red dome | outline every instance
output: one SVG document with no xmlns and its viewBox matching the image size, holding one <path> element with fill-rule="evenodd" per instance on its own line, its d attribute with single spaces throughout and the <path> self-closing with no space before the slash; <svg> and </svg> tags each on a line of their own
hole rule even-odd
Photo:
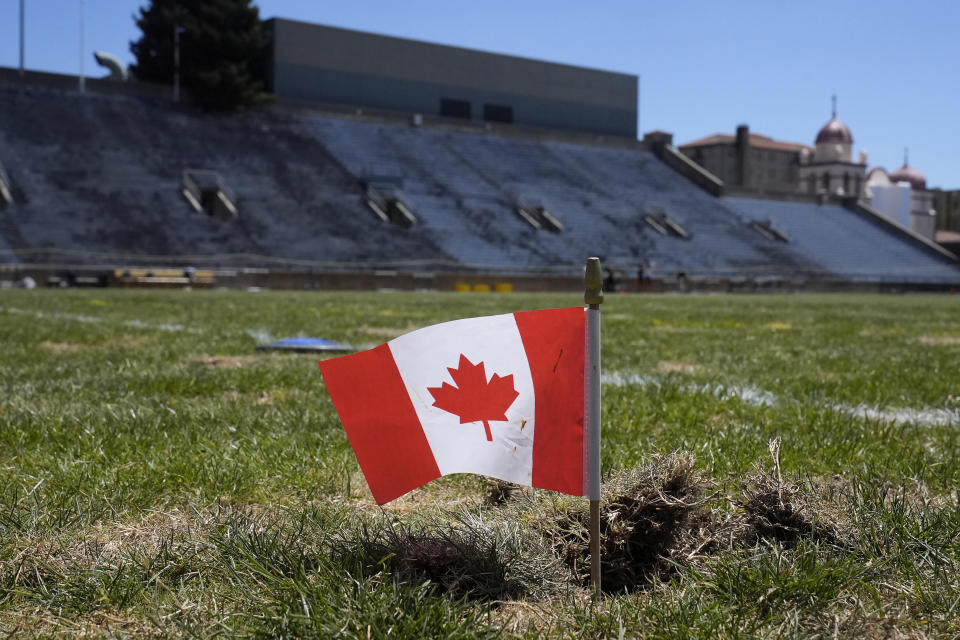
<svg viewBox="0 0 960 640">
<path fill-rule="evenodd" d="M 853 144 L 853 140 L 852 135 L 846 125 L 835 117 L 830 121 L 818 132 L 815 143 L 832 143 Z"/>
<path fill-rule="evenodd" d="M 892 183 L 907 182 L 915 189 L 926 189 L 926 177 L 918 170 L 905 164 L 901 168 L 888 175 Z"/>
</svg>

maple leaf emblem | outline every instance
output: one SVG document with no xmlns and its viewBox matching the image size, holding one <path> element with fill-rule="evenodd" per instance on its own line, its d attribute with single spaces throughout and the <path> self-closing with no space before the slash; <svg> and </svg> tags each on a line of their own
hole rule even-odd
<svg viewBox="0 0 960 640">
<path fill-rule="evenodd" d="M 439 387 L 427 388 L 435 401 L 433 406 L 458 416 L 461 424 L 481 421 L 484 425 L 487 441 L 493 441 L 489 421 L 507 421 L 505 411 L 510 407 L 519 394 L 513 387 L 513 374 L 503 377 L 495 374 L 487 381 L 483 361 L 478 362 L 475 366 L 461 353 L 458 368 L 447 367 L 457 387 L 445 382 Z"/>
</svg>

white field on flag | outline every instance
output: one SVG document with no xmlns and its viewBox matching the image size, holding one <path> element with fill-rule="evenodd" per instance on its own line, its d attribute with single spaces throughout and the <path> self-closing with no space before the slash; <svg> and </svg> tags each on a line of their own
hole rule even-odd
<svg viewBox="0 0 960 640">
<path fill-rule="evenodd" d="M 513 314 L 457 320 L 418 330 L 392 340 L 388 344 L 436 461 L 441 474 L 469 472 L 485 475 L 525 485 L 532 484 L 533 444 L 536 424 L 534 386 L 520 333 Z M 483 366 L 484 381 L 496 385 L 495 375 L 502 379 L 498 385 L 505 392 L 494 406 L 487 423 L 493 441 L 488 441 L 485 426 L 481 420 L 461 424 L 461 417 L 436 405 L 441 404 L 430 390 L 440 388 L 445 383 L 459 388 L 455 375 L 463 369 L 463 357 L 474 367 Z M 506 391 L 508 383 L 516 393 L 514 400 L 509 400 L 514 394 Z"/>
</svg>

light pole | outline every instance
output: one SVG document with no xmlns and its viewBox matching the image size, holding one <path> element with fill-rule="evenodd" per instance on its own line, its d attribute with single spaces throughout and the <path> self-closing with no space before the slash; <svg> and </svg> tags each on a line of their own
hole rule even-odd
<svg viewBox="0 0 960 640">
<path fill-rule="evenodd" d="M 20 36 L 19 65 L 19 72 L 20 76 L 24 76 L 25 66 L 25 0 L 20 0 Z"/>
<path fill-rule="evenodd" d="M 78 87 L 80 93 L 84 93 L 85 89 L 84 64 L 85 34 L 84 13 L 85 15 L 85 0 L 79 0 L 79 68 Z"/>
<path fill-rule="evenodd" d="M 174 27 L 174 71 L 173 94 L 173 103 L 179 103 L 180 99 L 180 34 L 185 30 L 178 23 Z"/>
</svg>

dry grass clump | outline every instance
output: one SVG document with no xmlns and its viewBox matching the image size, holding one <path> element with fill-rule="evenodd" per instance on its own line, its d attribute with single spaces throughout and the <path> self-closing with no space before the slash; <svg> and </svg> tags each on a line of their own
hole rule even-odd
<svg viewBox="0 0 960 640">
<path fill-rule="evenodd" d="M 706 493 L 715 485 L 694 469 L 694 456 L 688 452 L 652 456 L 646 463 L 612 477 L 605 483 L 601 505 L 601 569 L 603 590 L 611 592 L 636 589 L 648 584 L 653 577 L 672 571 L 675 561 L 682 561 L 714 541 L 713 527 L 714 519 L 703 507 L 713 497 Z M 588 512 L 582 500 L 574 504 L 541 503 L 539 513 L 528 518 L 553 544 L 555 551 L 573 573 L 574 580 L 585 586 L 589 581 L 589 553 Z M 521 499 L 516 501 L 516 508 L 529 507 L 536 513 L 537 505 Z"/>
<path fill-rule="evenodd" d="M 421 583 L 428 580 L 439 590 L 456 598 L 465 597 L 477 600 L 502 600 L 522 597 L 541 598 L 556 593 L 569 582 L 569 574 L 542 538 L 516 522 L 487 520 L 477 513 L 465 511 L 454 515 L 452 521 L 435 519 L 416 525 L 387 520 L 376 520 L 360 527 L 350 536 L 345 535 L 331 542 L 332 556 L 344 566 L 356 568 L 365 576 L 375 575 L 386 570 L 400 581 Z"/>
<path fill-rule="evenodd" d="M 757 540 L 774 540 L 787 544 L 796 543 L 799 539 L 815 537 L 828 542 L 837 542 L 839 530 L 827 504 L 812 495 L 805 495 L 797 485 L 783 480 L 779 459 L 780 439 L 775 439 L 768 444 L 773 464 L 772 470 L 766 472 L 760 463 L 754 472 L 741 483 L 742 498 L 734 501 L 744 512 L 745 521 Z"/>
<path fill-rule="evenodd" d="M 601 570 L 603 587 L 609 591 L 629 590 L 647 582 L 653 576 L 671 570 L 670 559 L 677 559 L 690 549 L 701 545 L 703 532 L 709 525 L 700 510 L 710 498 L 705 492 L 714 486 L 694 469 L 694 456 L 688 453 L 653 456 L 647 465 L 610 479 L 605 488 L 605 496 L 601 503 Z"/>
<path fill-rule="evenodd" d="M 654 577 L 663 578 L 683 565 L 702 565 L 709 557 L 738 545 L 772 541 L 790 545 L 802 538 L 814 538 L 837 544 L 844 536 L 838 507 L 821 496 L 814 486 L 805 491 L 783 479 L 779 462 L 779 440 L 770 444 L 774 470 L 767 472 L 759 464 L 756 471 L 739 482 L 739 495 L 726 496 L 715 490 L 716 484 L 695 469 L 695 458 L 689 451 L 654 455 L 633 469 L 614 475 L 604 484 L 601 505 L 601 582 L 606 592 L 632 591 L 647 586 Z M 590 561 L 587 505 L 584 500 L 544 499 L 541 494 L 522 493 L 501 507 L 515 512 L 546 538 L 572 573 L 573 581 L 585 587 L 589 582 Z"/>
<path fill-rule="evenodd" d="M 486 498 L 486 502 L 491 505 L 497 506 L 502 505 L 523 493 L 525 489 L 523 486 L 507 481 L 496 479 L 489 479 L 487 484 L 488 488 L 488 492 Z"/>
</svg>

